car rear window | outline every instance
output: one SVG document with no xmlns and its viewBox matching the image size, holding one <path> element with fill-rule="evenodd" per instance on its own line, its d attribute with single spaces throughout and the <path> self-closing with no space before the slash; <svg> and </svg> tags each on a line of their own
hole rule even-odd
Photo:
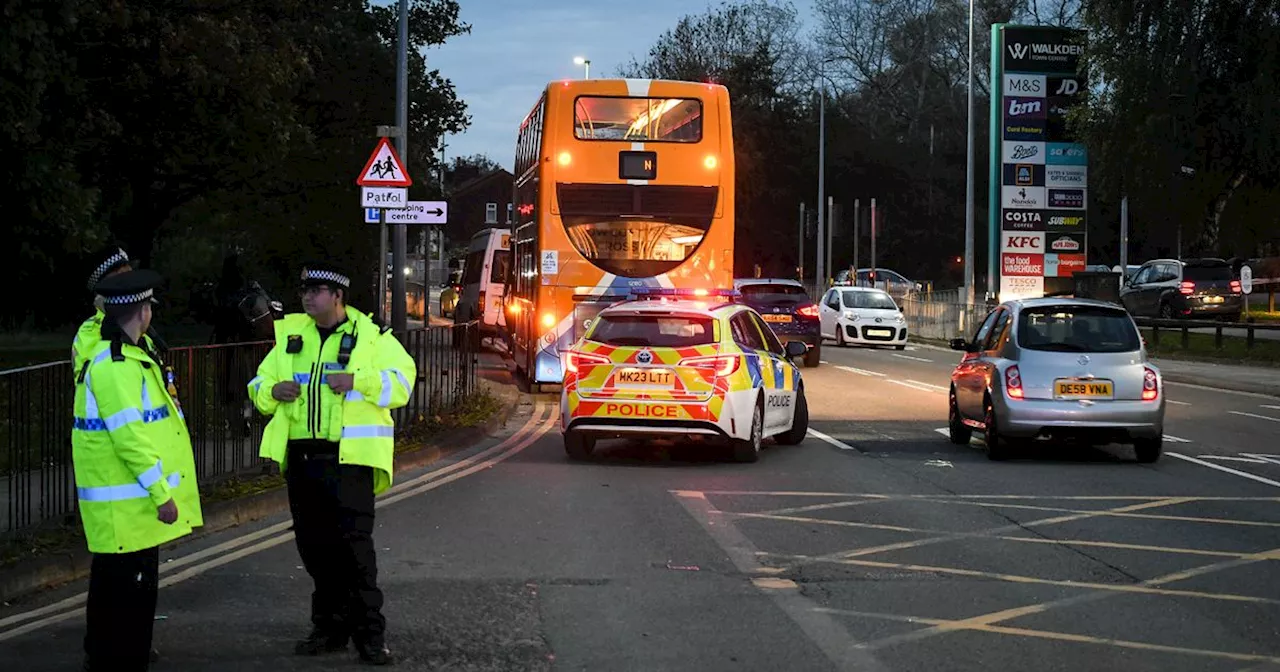
<svg viewBox="0 0 1280 672">
<path fill-rule="evenodd" d="M 686 347 L 715 343 L 713 317 L 674 315 L 606 315 L 600 317 L 589 338 L 593 341 L 618 346 Z"/>
<path fill-rule="evenodd" d="M 1232 269 L 1228 266 L 1185 266 L 1184 269 L 1183 279 L 1187 281 L 1199 282 L 1218 281 L 1229 281 L 1233 279 Z"/>
<path fill-rule="evenodd" d="M 897 306 L 890 296 L 886 292 L 850 291 L 844 291 L 843 300 L 845 306 L 851 308 L 876 309 L 883 309 L 896 310 Z"/>
<path fill-rule="evenodd" d="M 1127 313 L 1120 310 L 1096 306 L 1054 306 L 1023 309 L 1020 314 L 1017 336 L 1019 346 L 1030 350 L 1091 353 L 1113 353 L 1137 351 L 1141 349 L 1139 335 Z"/>
<path fill-rule="evenodd" d="M 752 284 L 742 286 L 739 291 L 744 298 L 787 297 L 803 297 L 807 296 L 804 288 L 799 286 L 786 284 Z"/>
</svg>

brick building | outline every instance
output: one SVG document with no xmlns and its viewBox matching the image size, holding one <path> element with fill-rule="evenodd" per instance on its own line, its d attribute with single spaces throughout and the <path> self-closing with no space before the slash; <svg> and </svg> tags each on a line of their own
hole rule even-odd
<svg viewBox="0 0 1280 672">
<path fill-rule="evenodd" d="M 514 176 L 503 168 L 497 168 L 486 173 L 472 177 L 452 188 L 447 198 L 449 205 L 449 219 L 446 229 L 449 249 L 455 250 L 466 245 L 474 233 L 484 228 L 507 226 L 507 210 L 512 198 Z"/>
</svg>

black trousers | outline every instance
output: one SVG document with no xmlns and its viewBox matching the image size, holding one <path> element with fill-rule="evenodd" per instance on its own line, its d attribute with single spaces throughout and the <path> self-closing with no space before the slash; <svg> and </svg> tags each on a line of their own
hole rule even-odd
<svg viewBox="0 0 1280 672">
<path fill-rule="evenodd" d="M 337 444 L 323 441 L 293 441 L 289 443 L 286 479 L 297 546 L 304 566 L 314 581 L 311 610 L 312 623 L 319 629 L 332 636 L 347 637 L 372 645 L 382 645 L 386 620 L 381 613 L 384 597 L 377 585 L 376 557 L 372 538 L 374 515 L 373 470 L 369 467 L 340 464 L 337 458 Z"/>
<path fill-rule="evenodd" d="M 153 547 L 132 553 L 120 554 L 94 554 L 92 558 L 90 580 L 86 609 L 87 629 L 84 644 L 89 669 L 127 672 L 148 670 L 158 589 L 159 547 Z"/>
</svg>

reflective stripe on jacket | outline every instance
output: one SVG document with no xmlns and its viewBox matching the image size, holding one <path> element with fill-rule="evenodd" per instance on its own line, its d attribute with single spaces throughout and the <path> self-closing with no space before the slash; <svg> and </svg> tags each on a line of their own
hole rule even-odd
<svg viewBox="0 0 1280 672">
<path fill-rule="evenodd" d="M 122 343 L 113 358 L 113 341 L 101 339 L 89 355 L 90 364 L 76 385 L 72 439 L 74 469 L 81 519 L 91 553 L 128 553 L 156 546 L 186 535 L 203 523 L 192 446 L 181 410 L 167 392 L 161 368 L 142 348 Z M 172 498 L 180 517 L 170 526 L 157 520 L 157 508 Z"/>
<path fill-rule="evenodd" d="M 416 381 L 416 364 L 392 332 L 380 329 L 367 315 L 347 306 L 347 320 L 322 343 L 314 320 L 305 314 L 290 314 L 275 322 L 275 344 L 248 385 L 248 394 L 260 412 L 273 416 L 264 433 L 259 455 L 277 462 L 285 470 L 288 440 L 320 439 L 339 443 L 339 462 L 374 467 L 375 493 L 381 493 L 392 485 L 394 468 L 394 424 L 390 411 L 407 405 Z M 303 390 L 294 402 L 282 403 L 272 397 L 272 389 L 278 382 L 294 380 Z M 342 396 L 332 391 L 327 382 L 331 373 L 351 373 L 354 377 L 353 389 Z M 345 367 L 338 361 L 343 336 L 353 337 L 355 343 Z M 288 353 L 291 336 L 298 352 Z"/>
</svg>

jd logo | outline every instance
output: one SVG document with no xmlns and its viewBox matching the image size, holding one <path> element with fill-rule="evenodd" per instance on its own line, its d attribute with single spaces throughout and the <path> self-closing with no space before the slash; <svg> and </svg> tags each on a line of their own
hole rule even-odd
<svg viewBox="0 0 1280 672">
<path fill-rule="evenodd" d="M 1021 60 L 1027 56 L 1028 50 L 1026 45 L 1020 43 L 1016 43 L 1008 47 L 1010 55 L 1015 59 Z"/>
<path fill-rule="evenodd" d="M 1035 157 L 1039 152 L 1039 148 L 1033 145 L 1023 145 L 1019 144 L 1014 146 L 1012 157 L 1013 160 L 1020 160 Z"/>
<path fill-rule="evenodd" d="M 1034 250 L 1040 248 L 1040 238 L 1037 236 L 1022 236 L 1012 235 L 1007 237 L 1006 249 L 1030 249 Z"/>
<path fill-rule="evenodd" d="M 1079 86 L 1077 81 L 1073 79 L 1063 79 L 1059 84 L 1059 86 L 1054 95 L 1065 96 L 1075 95 L 1079 91 Z"/>
<path fill-rule="evenodd" d="M 1008 116 L 1020 116 L 1038 113 L 1041 111 L 1042 107 L 1041 103 L 1037 101 L 1020 102 L 1016 100 L 1011 100 L 1009 105 Z"/>
</svg>

